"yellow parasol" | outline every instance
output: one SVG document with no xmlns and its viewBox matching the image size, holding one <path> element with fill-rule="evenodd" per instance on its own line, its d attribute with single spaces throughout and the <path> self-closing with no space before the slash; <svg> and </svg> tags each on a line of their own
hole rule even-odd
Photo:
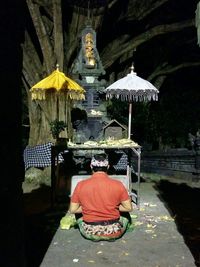
<svg viewBox="0 0 200 267">
<path fill-rule="evenodd" d="M 69 111 L 70 110 L 66 111 L 68 106 L 68 109 L 71 105 L 71 100 L 80 100 L 78 101 L 86 99 L 85 98 L 85 94 L 84 96 L 85 91 L 80 85 L 73 80 L 66 76 L 63 72 L 59 71 L 59 65 L 56 65 L 57 69 L 53 71 L 50 75 L 40 81 L 36 84 L 30 89 L 31 95 L 32 100 L 46 100 L 47 95 L 48 93 L 48 96 L 55 94 L 56 99 L 55 103 L 56 111 L 56 118 L 59 122 L 60 116 L 64 116 L 64 121 L 66 122 L 66 116 Z M 64 102 L 65 106 L 64 110 L 65 114 L 62 113 L 60 114 L 59 106 Z M 51 104 L 48 113 L 53 112 L 53 110 Z M 51 103 L 50 97 L 48 102 L 49 104 Z M 67 107 L 66 105 L 67 101 L 68 103 Z"/>
<path fill-rule="evenodd" d="M 47 90 L 48 92 L 52 90 L 56 91 L 57 93 L 62 92 L 66 93 L 67 97 L 71 99 L 72 100 L 84 100 L 85 98 L 85 94 L 84 96 L 85 91 L 80 85 L 71 79 L 67 77 L 64 73 L 59 71 L 58 67 L 57 65 L 57 69 L 54 71 L 48 76 L 36 84 L 30 89 L 32 100 L 45 100 L 46 98 L 46 94 Z"/>
</svg>

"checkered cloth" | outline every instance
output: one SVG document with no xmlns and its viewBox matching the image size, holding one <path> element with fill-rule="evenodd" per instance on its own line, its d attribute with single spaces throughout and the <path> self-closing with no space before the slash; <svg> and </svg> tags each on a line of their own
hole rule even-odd
<svg viewBox="0 0 200 267">
<path fill-rule="evenodd" d="M 128 158 L 127 154 L 125 152 L 119 151 L 115 151 L 116 155 L 118 155 L 118 159 L 119 158 L 116 164 L 113 165 L 114 169 L 117 171 L 125 171 L 127 170 Z M 131 172 L 134 173 L 134 170 L 132 165 L 131 168 Z"/>
<path fill-rule="evenodd" d="M 46 167 L 51 165 L 51 148 L 53 144 L 54 143 L 49 142 L 48 143 L 39 145 L 32 147 L 27 146 L 24 151 L 23 156 L 24 161 L 25 169 L 26 170 L 31 167 Z M 59 154 L 58 157 L 58 161 L 61 162 L 64 160 L 61 154 Z"/>
</svg>

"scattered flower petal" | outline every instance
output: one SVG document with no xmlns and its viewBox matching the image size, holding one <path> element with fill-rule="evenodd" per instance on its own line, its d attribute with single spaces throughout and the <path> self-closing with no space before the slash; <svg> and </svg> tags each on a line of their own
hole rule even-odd
<svg viewBox="0 0 200 267">
<path fill-rule="evenodd" d="M 154 233 L 154 230 L 145 230 L 146 233 Z"/>
<path fill-rule="evenodd" d="M 134 226 L 138 226 L 143 224 L 143 222 L 137 221 L 135 223 L 134 221 Z"/>
<path fill-rule="evenodd" d="M 132 214 L 130 215 L 132 219 L 134 219 L 138 217 L 136 214 Z"/>
<path fill-rule="evenodd" d="M 140 211 L 145 211 L 145 208 L 140 208 Z"/>
<path fill-rule="evenodd" d="M 152 224 L 147 224 L 147 228 L 155 228 L 157 226 Z"/>
</svg>

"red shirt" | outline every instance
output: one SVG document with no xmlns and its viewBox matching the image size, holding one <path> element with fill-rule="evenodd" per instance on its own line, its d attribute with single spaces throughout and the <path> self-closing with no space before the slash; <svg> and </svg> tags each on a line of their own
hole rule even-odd
<svg viewBox="0 0 200 267">
<path fill-rule="evenodd" d="M 79 182 L 76 187 L 71 198 L 71 202 L 75 203 L 79 203 L 82 207 L 83 220 L 87 222 L 93 222 L 98 221 L 111 220 L 116 219 L 120 217 L 120 215 L 118 207 L 122 201 L 125 201 L 129 199 L 128 193 L 125 187 L 122 182 L 111 178 L 104 172 L 95 172 L 91 177 L 85 180 Z"/>
</svg>

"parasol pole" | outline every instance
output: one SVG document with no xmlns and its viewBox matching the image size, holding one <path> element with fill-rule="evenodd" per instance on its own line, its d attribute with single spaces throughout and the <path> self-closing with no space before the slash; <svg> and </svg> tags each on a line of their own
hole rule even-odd
<svg viewBox="0 0 200 267">
<path fill-rule="evenodd" d="M 132 104 L 130 101 L 129 106 L 129 113 L 128 128 L 128 139 L 131 139 L 131 127 L 132 113 Z"/>
<path fill-rule="evenodd" d="M 56 118 L 59 122 L 59 96 L 57 91 L 56 94 Z"/>
<path fill-rule="evenodd" d="M 131 183 L 132 185 L 131 172 L 130 159 L 130 155 L 128 155 L 127 173 L 128 181 L 129 187 L 128 185 L 129 193 L 131 193 L 132 189 Z M 128 128 L 128 139 L 131 139 L 131 125 L 132 109 L 132 104 L 133 103 L 129 102 L 129 113 Z"/>
<path fill-rule="evenodd" d="M 59 95 L 57 91 L 56 92 L 56 118 L 59 122 Z M 56 66 L 56 70 L 59 71 L 59 65 L 57 62 Z"/>
</svg>

